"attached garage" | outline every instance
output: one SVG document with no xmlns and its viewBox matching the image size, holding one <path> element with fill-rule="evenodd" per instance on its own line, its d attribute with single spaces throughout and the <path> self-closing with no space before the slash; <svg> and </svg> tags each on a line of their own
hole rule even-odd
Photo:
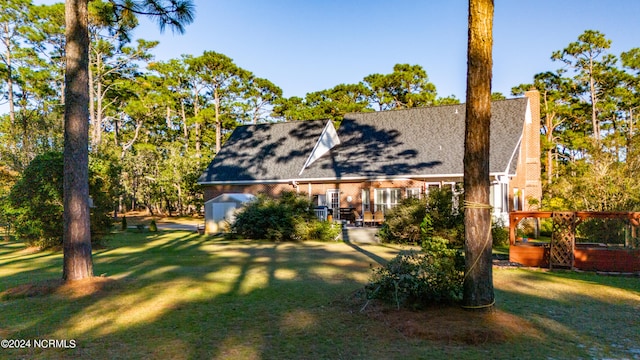
<svg viewBox="0 0 640 360">
<path fill-rule="evenodd" d="M 235 212 L 245 204 L 255 199 L 255 195 L 240 193 L 225 193 L 205 202 L 205 234 L 213 234 L 223 232 L 227 232 L 229 226 L 235 219 Z"/>
</svg>

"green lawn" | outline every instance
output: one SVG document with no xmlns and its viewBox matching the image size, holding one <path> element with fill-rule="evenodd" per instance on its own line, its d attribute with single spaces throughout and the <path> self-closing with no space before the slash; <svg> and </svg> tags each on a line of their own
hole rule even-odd
<svg viewBox="0 0 640 360">
<path fill-rule="evenodd" d="M 436 309 L 420 313 L 398 312 L 370 305 L 360 312 L 366 301 L 354 295 L 368 280 L 370 267 L 393 257 L 402 247 L 311 242 L 278 244 L 243 241 L 227 241 L 186 232 L 161 232 L 157 233 L 122 233 L 114 235 L 105 248 L 94 251 L 94 273 L 105 277 L 97 281 L 60 286 L 62 256 L 58 253 L 30 251 L 18 243 L 0 242 L 0 339 L 51 340 L 75 340 L 75 348 L 34 348 L 22 349 L 0 349 L 0 358 L 185 359 L 512 359 L 640 358 L 640 278 L 607 277 L 593 274 L 516 269 L 494 269 L 497 302 L 496 312 L 482 317 L 487 327 L 500 325 L 501 337 L 464 342 L 456 338 L 425 336 L 429 332 L 451 333 L 451 328 L 465 329 L 465 319 L 478 320 L 474 314 L 455 309 Z M 411 332 L 402 323 L 415 319 Z"/>
</svg>

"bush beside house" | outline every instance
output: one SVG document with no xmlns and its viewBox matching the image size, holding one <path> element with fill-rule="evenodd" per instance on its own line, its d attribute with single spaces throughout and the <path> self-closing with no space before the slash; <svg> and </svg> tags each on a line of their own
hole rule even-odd
<svg viewBox="0 0 640 360">
<path fill-rule="evenodd" d="M 439 189 L 432 189 L 427 196 L 421 199 L 413 198 L 403 199 L 399 205 L 387 211 L 385 215 L 385 221 L 379 233 L 380 238 L 385 242 L 394 243 L 420 244 L 423 239 L 421 227 L 426 215 L 429 214 L 431 230 L 434 236 L 439 236 L 448 240 L 453 244 L 461 247 L 464 240 L 464 227 L 463 212 L 455 199 L 453 190 L 449 187 Z"/>
<path fill-rule="evenodd" d="M 292 192 L 284 192 L 280 197 L 272 198 L 260 194 L 256 200 L 252 201 L 239 211 L 231 228 L 231 235 L 252 239 L 261 239 L 273 241 L 328 240 L 334 240 L 339 234 L 341 230 L 340 226 L 332 223 L 319 221 L 314 212 L 312 202 L 305 197 Z"/>
</svg>

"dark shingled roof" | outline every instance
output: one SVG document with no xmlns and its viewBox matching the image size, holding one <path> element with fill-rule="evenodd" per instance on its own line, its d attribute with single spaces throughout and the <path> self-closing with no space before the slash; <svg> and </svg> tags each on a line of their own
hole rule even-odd
<svg viewBox="0 0 640 360">
<path fill-rule="evenodd" d="M 318 139 L 327 121 L 298 121 L 293 122 L 240 126 L 236 128 L 204 173 L 199 179 L 198 183 L 217 182 L 229 182 L 265 180 L 277 181 L 296 178 Z"/>
<path fill-rule="evenodd" d="M 307 121 L 243 126 L 236 129 L 201 177 L 198 183 L 269 182 L 297 179 L 346 179 L 402 177 L 431 177 L 462 176 L 463 172 L 465 104 L 379 112 L 347 114 L 337 131 L 342 143 L 314 162 L 299 176 L 300 171 L 324 128 L 326 121 Z M 491 174 L 514 174 L 527 106 L 527 98 L 506 100 L 492 102 L 490 169 Z"/>
</svg>

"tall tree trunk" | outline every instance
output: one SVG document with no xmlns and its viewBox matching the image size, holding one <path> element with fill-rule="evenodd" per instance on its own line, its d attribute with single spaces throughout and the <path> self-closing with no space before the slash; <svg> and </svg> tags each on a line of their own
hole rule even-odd
<svg viewBox="0 0 640 360">
<path fill-rule="evenodd" d="M 464 166 L 465 224 L 465 271 L 463 297 L 463 305 L 470 309 L 490 309 L 494 303 L 491 254 L 492 248 L 491 225 L 491 217 L 489 201 L 489 145 L 491 106 L 492 44 L 493 0 L 469 0 L 468 57 Z"/>
<path fill-rule="evenodd" d="M 97 85 L 96 100 L 95 98 L 96 103 L 96 107 L 97 107 L 94 119 L 95 142 L 94 143 L 95 148 L 93 151 L 97 152 L 98 148 L 101 144 L 102 140 L 102 134 L 103 112 L 104 112 L 103 105 L 103 94 L 102 83 L 100 79 Z M 90 103 L 94 102 L 92 99 Z"/>
<path fill-rule="evenodd" d="M 93 130 L 91 138 L 91 143 L 93 147 L 93 151 L 95 152 L 101 144 L 102 140 L 103 106 L 103 89 L 102 78 L 99 74 L 97 79 L 93 77 L 93 72 L 89 69 L 89 83 L 90 95 L 89 100 L 90 122 L 93 126 Z M 102 66 L 99 55 L 97 55 L 97 63 L 96 68 L 100 69 Z"/>
<path fill-rule="evenodd" d="M 65 95 L 64 172 L 64 221 L 63 244 L 64 251 L 63 272 L 63 277 L 65 281 L 77 280 L 93 276 L 90 225 L 88 199 L 89 195 L 88 178 L 88 127 L 89 115 L 88 48 L 89 44 L 88 29 L 88 0 L 66 0 L 65 5 L 66 31 L 66 54 L 67 58 Z"/>
<path fill-rule="evenodd" d="M 215 127 L 216 136 L 215 138 L 216 140 L 215 149 L 217 155 L 220 152 L 221 148 L 221 132 L 222 130 L 220 116 L 220 99 L 217 87 L 214 91 L 214 96 L 215 118 Z"/>
<path fill-rule="evenodd" d="M 93 126 L 93 130 L 91 138 L 91 143 L 94 147 L 96 144 L 96 138 L 95 133 L 96 125 L 95 102 L 95 96 L 96 98 L 94 84 L 93 73 L 89 67 L 88 75 L 89 89 L 89 123 Z"/>
<path fill-rule="evenodd" d="M 7 34 L 7 37 L 2 39 L 6 48 L 5 59 L 5 64 L 7 68 L 7 90 L 9 109 L 10 124 L 13 126 L 15 123 L 15 103 L 13 91 L 12 53 L 12 46 L 10 36 L 8 35 L 10 32 L 8 23 L 3 24 L 5 25 L 4 33 Z"/>
<path fill-rule="evenodd" d="M 201 155 L 201 137 L 200 126 L 201 128 L 200 121 L 201 121 L 198 116 L 199 114 L 199 99 L 198 94 L 196 93 L 194 105 L 194 115 L 195 121 L 194 128 L 195 146 L 194 144 L 195 151 L 195 155 L 198 159 Z"/>
<path fill-rule="evenodd" d="M 183 131 L 185 142 L 185 150 L 189 149 L 188 148 L 189 137 L 188 130 L 186 115 L 185 110 L 184 102 L 185 101 L 181 100 L 181 115 L 183 127 Z"/>
<path fill-rule="evenodd" d="M 184 210 L 182 200 L 182 191 L 181 184 L 179 183 L 177 184 L 176 184 L 178 196 L 178 204 L 177 202 L 178 207 L 178 211 L 181 216 L 184 215 Z"/>
<path fill-rule="evenodd" d="M 551 149 L 547 150 L 546 158 L 547 168 L 547 185 L 551 185 L 553 177 L 553 151 L 554 150 Z"/>
<path fill-rule="evenodd" d="M 593 73 L 593 60 L 591 57 L 589 60 L 589 84 L 591 103 L 592 120 L 593 134 L 594 139 L 597 145 L 599 144 L 600 140 L 600 129 L 599 122 L 597 114 L 597 101 L 598 101 L 596 92 L 595 81 Z"/>
<path fill-rule="evenodd" d="M 546 135 L 547 145 L 549 148 L 546 152 L 546 167 L 547 183 L 549 186 L 552 182 L 553 170 L 553 152 L 554 147 L 548 145 L 553 143 L 553 132 L 555 131 L 555 127 L 553 123 L 555 116 L 555 112 L 551 113 L 549 109 L 549 102 L 547 97 L 547 93 L 545 90 L 544 95 L 545 119 Z"/>
<path fill-rule="evenodd" d="M 633 153 L 632 141 L 634 136 L 633 110 L 636 108 L 632 108 L 630 109 L 629 110 L 629 121 L 627 139 L 626 146 L 627 144 L 627 154 L 632 155 Z"/>
</svg>

